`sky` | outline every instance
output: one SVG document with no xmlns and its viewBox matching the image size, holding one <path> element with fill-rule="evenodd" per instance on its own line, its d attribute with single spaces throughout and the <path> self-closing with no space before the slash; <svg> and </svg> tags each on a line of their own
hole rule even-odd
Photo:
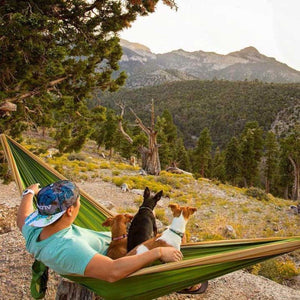
<svg viewBox="0 0 300 300">
<path fill-rule="evenodd" d="M 146 17 L 139 17 L 130 28 L 121 32 L 120 37 L 131 42 L 139 43 L 149 47 L 153 53 L 164 53 L 179 49 L 190 51 L 195 51 L 199 50 L 221 54 L 227 54 L 234 51 L 238 51 L 249 46 L 253 46 L 261 53 L 300 71 L 300 0 L 176 0 L 179 10 L 173 10 L 161 3 L 157 7 L 156 12 Z"/>
</svg>

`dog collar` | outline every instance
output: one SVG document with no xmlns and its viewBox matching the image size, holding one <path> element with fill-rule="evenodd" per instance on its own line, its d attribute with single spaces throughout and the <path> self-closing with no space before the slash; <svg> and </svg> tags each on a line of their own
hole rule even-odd
<svg viewBox="0 0 300 300">
<path fill-rule="evenodd" d="M 147 209 L 153 213 L 153 210 L 148 207 L 140 207 L 140 209 Z"/>
<path fill-rule="evenodd" d="M 182 238 L 183 238 L 184 234 L 184 233 L 177 231 L 171 228 L 169 228 L 170 231 L 176 234 Z"/>
<path fill-rule="evenodd" d="M 118 237 L 112 238 L 112 241 L 120 240 L 127 237 L 127 234 L 124 234 Z"/>
</svg>

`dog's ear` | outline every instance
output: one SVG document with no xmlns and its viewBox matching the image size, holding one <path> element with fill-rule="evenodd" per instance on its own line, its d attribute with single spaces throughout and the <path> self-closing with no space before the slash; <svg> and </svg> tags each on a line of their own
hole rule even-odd
<svg viewBox="0 0 300 300">
<path fill-rule="evenodd" d="M 188 209 L 191 215 L 197 211 L 197 208 L 193 207 L 188 207 Z"/>
<path fill-rule="evenodd" d="M 144 199 L 146 199 L 150 197 L 150 191 L 148 187 L 146 187 L 144 191 L 144 196 L 143 194 Z"/>
<path fill-rule="evenodd" d="M 128 222 L 130 222 L 133 218 L 133 216 L 129 214 L 125 214 L 125 216 Z"/>
<path fill-rule="evenodd" d="M 160 200 L 162 196 L 163 192 L 163 190 L 162 190 L 156 194 L 155 195 L 153 198 L 156 202 Z"/>
<path fill-rule="evenodd" d="M 111 218 L 107 218 L 102 224 L 102 226 L 109 227 L 112 225 L 113 218 L 109 217 Z"/>
<path fill-rule="evenodd" d="M 167 206 L 170 207 L 172 211 L 172 212 L 177 209 L 178 209 L 179 205 L 175 203 L 172 203 Z"/>
</svg>

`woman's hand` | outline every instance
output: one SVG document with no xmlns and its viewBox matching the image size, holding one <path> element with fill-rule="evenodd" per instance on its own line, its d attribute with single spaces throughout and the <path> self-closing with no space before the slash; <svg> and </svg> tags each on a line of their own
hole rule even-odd
<svg viewBox="0 0 300 300">
<path fill-rule="evenodd" d="M 37 195 L 40 189 L 40 184 L 38 183 L 34 183 L 36 184 L 33 184 L 27 187 L 27 189 L 30 189 L 34 191 L 35 195 Z"/>
<path fill-rule="evenodd" d="M 174 262 L 182 260 L 183 256 L 181 252 L 182 251 L 180 251 L 173 247 L 160 247 L 160 251 L 161 255 L 160 259 L 164 262 Z"/>
</svg>

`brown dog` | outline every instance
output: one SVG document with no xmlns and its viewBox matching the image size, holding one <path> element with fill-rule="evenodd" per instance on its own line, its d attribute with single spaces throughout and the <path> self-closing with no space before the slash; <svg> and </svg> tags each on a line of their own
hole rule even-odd
<svg viewBox="0 0 300 300">
<path fill-rule="evenodd" d="M 182 207 L 177 204 L 170 204 L 169 206 L 171 209 L 174 217 L 171 224 L 169 228 L 165 230 L 162 234 L 158 235 L 155 237 L 150 239 L 138 246 L 128 253 L 128 255 L 133 255 L 142 253 L 157 247 L 163 247 L 172 246 L 179 250 L 180 248 L 181 242 L 185 232 L 185 228 L 188 220 L 191 215 L 198 209 L 194 207 Z"/>
<path fill-rule="evenodd" d="M 107 252 L 107 256 L 113 259 L 116 259 L 125 256 L 127 253 L 127 224 L 130 223 L 133 218 L 133 216 L 128 214 L 119 214 L 115 216 L 108 218 L 102 225 L 107 227 L 111 227 L 112 239 Z"/>
</svg>

